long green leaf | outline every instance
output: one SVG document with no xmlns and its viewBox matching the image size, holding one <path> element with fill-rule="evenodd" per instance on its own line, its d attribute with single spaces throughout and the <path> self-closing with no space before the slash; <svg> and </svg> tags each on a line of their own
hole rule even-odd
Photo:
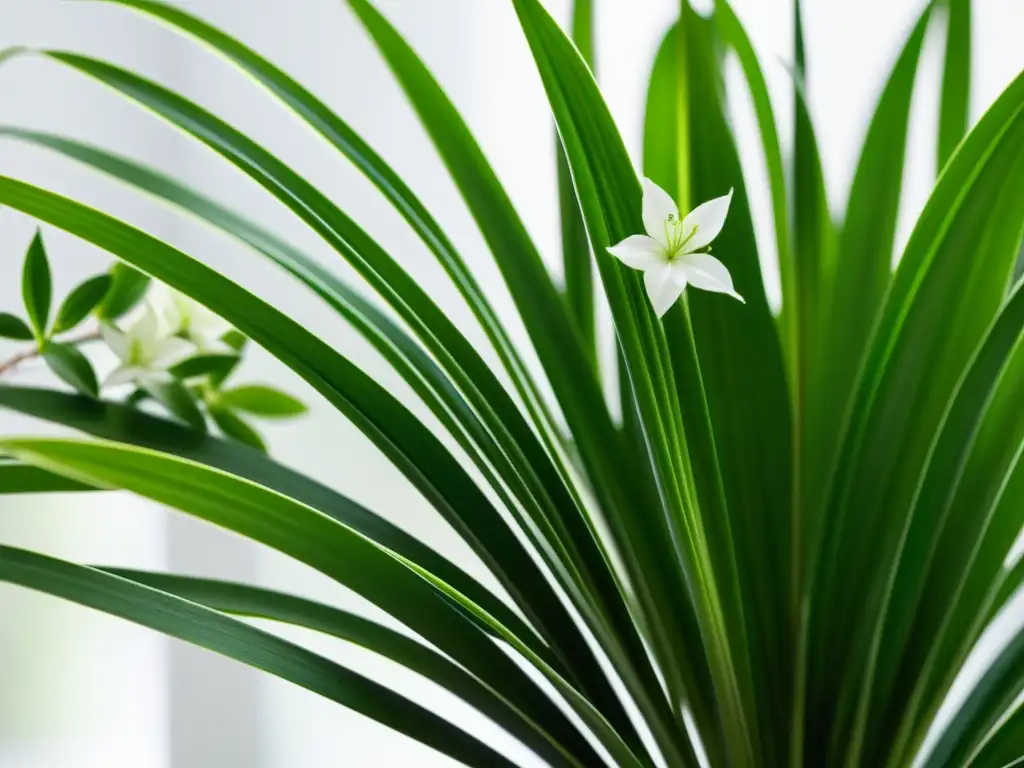
<svg viewBox="0 0 1024 768">
<path fill-rule="evenodd" d="M 37 590 L 112 614 L 221 654 L 294 683 L 382 723 L 468 765 L 483 767 L 515 765 L 486 745 L 430 711 L 375 682 L 293 644 L 203 606 L 111 574 L 12 547 L 0 546 L 0 580 Z"/>
<path fill-rule="evenodd" d="M 228 442 L 119 403 L 82 397 L 44 389 L 0 385 L 0 407 L 67 427 L 103 439 L 126 443 L 178 456 L 261 484 L 321 512 L 433 573 L 492 614 L 540 653 L 544 653 L 544 647 L 531 629 L 511 610 L 465 571 L 393 524 L 343 495 L 244 446 Z"/>
<path fill-rule="evenodd" d="M 556 131 L 557 175 L 560 211 L 561 241 L 566 300 L 579 330 L 583 345 L 590 356 L 596 370 L 597 358 L 593 272 L 590 249 L 585 226 L 572 183 L 572 177 Z M 582 57 L 592 72 L 596 72 L 594 52 L 594 8 L 591 0 L 573 0 L 571 16 L 571 36 Z"/>
<path fill-rule="evenodd" d="M 636 276 L 606 255 L 608 245 L 641 230 L 639 184 L 614 124 L 588 70 L 546 11 L 535 1 L 519 0 L 515 5 L 556 117 L 610 304 L 619 340 L 649 446 L 656 477 L 667 511 L 663 524 L 675 557 L 689 584 L 719 700 L 728 748 L 740 765 L 752 758 L 751 717 L 744 710 L 743 656 L 734 657 L 729 641 L 742 645 L 742 632 L 737 630 L 738 618 L 730 587 L 734 576 L 727 563 L 713 557 L 728 547 L 718 540 L 711 546 L 699 512 L 689 464 L 687 440 L 682 431 L 680 393 L 684 391 L 696 413 L 708 418 L 699 379 L 686 381 L 684 390 L 676 389 L 675 376 L 687 367 L 678 361 L 678 355 L 695 357 L 682 308 L 666 319 L 667 330 L 655 322 Z M 757 287 L 750 285 L 751 296 L 757 301 Z M 731 595 L 723 606 L 723 594 Z"/>
<path fill-rule="evenodd" d="M 1024 742 L 1024 707 L 1017 706 L 1015 710 L 1005 719 L 987 739 L 980 749 L 971 759 L 970 768 L 1015 768 L 1024 762 L 1024 753 L 1021 746 Z"/>
<path fill-rule="evenodd" d="M 343 120 L 311 92 L 268 60 L 220 30 L 170 4 L 148 0 L 108 0 L 147 14 L 205 43 L 239 67 L 279 99 L 357 167 L 395 207 L 447 272 L 483 327 L 538 428 L 551 424 L 551 417 L 516 349 L 469 269 L 435 219 L 398 174 Z"/>
<path fill-rule="evenodd" d="M 520 424 L 530 440 L 532 435 L 509 396 L 481 356 L 413 278 L 325 196 L 271 154 L 205 110 L 162 87 L 109 64 L 71 53 L 47 52 L 48 56 L 96 78 L 143 104 L 202 141 L 262 184 L 341 254 L 384 296 L 446 366 L 446 371 L 486 418 L 493 408 L 500 408 L 506 424 Z M 567 659 L 571 647 L 576 669 L 611 712 L 618 702 L 576 626 L 514 536 L 502 524 L 491 528 L 491 534 L 505 537 L 505 543 L 490 550 L 483 558 L 519 559 L 521 574 L 534 574 L 514 581 L 506 580 L 499 568 L 498 577 L 519 602 L 523 595 L 530 594 L 530 604 L 520 603 L 555 641 L 559 652 Z M 442 451 L 439 460 L 461 475 L 451 456 Z M 619 724 L 628 731 L 628 722 L 620 712 Z M 414 430 L 424 436 L 427 432 L 421 425 Z M 463 486 L 472 482 L 463 474 Z M 478 519 L 465 517 L 472 525 Z M 475 488 L 467 492 L 480 496 Z"/>
<path fill-rule="evenodd" d="M 80 483 L 12 458 L 0 456 L 0 494 L 67 492 L 94 491 L 94 487 Z"/>
<path fill-rule="evenodd" d="M 782 314 L 780 318 L 784 347 L 787 351 L 792 349 L 797 331 L 797 316 L 792 309 L 797 300 L 793 259 L 790 240 L 791 225 L 783 159 L 776 117 L 760 62 L 745 29 L 727 0 L 716 0 L 714 17 L 719 31 L 725 43 L 735 51 L 740 63 L 752 101 L 759 130 L 759 137 L 767 168 L 782 293 Z M 790 370 L 791 380 L 796 371 Z"/>
<path fill-rule="evenodd" d="M 884 759 L 877 753 L 891 743 L 913 681 L 934 653 L 922 654 L 920 649 L 930 646 L 926 639 L 947 636 L 939 629 L 943 617 L 954 611 L 956 587 L 965 578 L 972 542 L 979 537 L 965 517 L 982 522 L 981 510 L 988 510 L 1004 481 L 1006 450 L 1012 456 L 1021 437 L 1012 427 L 1015 421 L 1014 404 L 1024 391 L 1017 369 L 1024 355 L 1019 341 L 1024 333 L 1024 292 L 1019 287 L 988 333 L 945 416 L 906 524 L 886 601 L 886 614 L 877 619 L 871 659 L 865 669 L 865 679 L 858 685 L 860 700 L 858 732 L 851 748 L 851 761 L 859 754 L 861 739 L 875 739 L 866 749 L 873 761 Z M 1004 554 L 991 561 L 979 595 L 972 596 L 973 612 L 979 610 L 986 589 L 998 573 Z M 932 642 L 932 649 L 945 644 Z"/>
<path fill-rule="evenodd" d="M 530 618 L 536 620 L 538 612 L 566 612 L 524 549 L 462 467 L 433 434 L 375 382 L 300 325 L 235 284 L 177 250 L 113 218 L 49 192 L 15 180 L 0 178 L 0 202 L 40 218 L 82 237 L 203 303 L 299 373 L 363 430 L 483 557 Z M 516 572 L 513 578 L 497 562 L 509 563 Z"/>
<path fill-rule="evenodd" d="M 288 594 L 238 583 L 119 568 L 101 568 L 107 572 L 225 613 L 241 616 L 268 619 L 314 630 L 351 642 L 381 655 L 419 674 L 445 688 L 523 741 L 554 765 L 579 765 L 560 752 L 537 727 L 512 708 L 484 684 L 442 655 L 419 642 L 385 626 L 341 609 Z"/>
<path fill-rule="evenodd" d="M 589 365 L 577 332 L 524 227 L 464 121 L 420 59 L 386 20 L 366 0 L 349 0 L 352 6 L 401 84 L 452 175 L 491 250 L 508 285 L 568 423 L 585 470 L 620 549 L 631 550 L 620 532 L 637 496 L 632 473 L 623 471 L 622 458 L 616 450 L 616 434 L 594 371 Z M 644 599 L 652 584 L 641 575 L 632 582 Z M 637 666 L 644 664 L 637 648 L 630 652 Z"/>
<path fill-rule="evenodd" d="M 121 179 L 184 209 L 246 243 L 296 276 L 353 324 L 401 374 L 477 464 L 504 502 L 501 487 L 492 481 L 490 462 L 527 511 L 537 510 L 532 524 L 551 536 L 540 548 L 541 553 L 559 544 L 570 548 L 574 556 L 563 561 L 547 559 L 557 575 L 564 576 L 565 563 L 583 563 L 584 583 L 593 586 L 592 592 L 601 596 L 619 636 L 629 641 L 635 634 L 624 603 L 593 534 L 558 480 L 557 473 L 530 429 L 506 399 L 502 419 L 491 434 L 434 361 L 390 319 L 312 259 L 251 222 L 169 178 L 125 158 L 62 137 L 11 128 L 0 128 L 0 134 L 48 147 Z M 577 607 L 588 616 L 593 612 L 572 581 L 562 583 L 577 600 Z M 622 670 L 621 649 L 605 646 Z M 599 631 L 598 639 L 614 645 L 615 636 Z M 633 639 L 633 659 L 642 651 Z M 574 652 L 577 663 L 587 661 L 581 652 Z M 617 705 L 606 697 L 602 700 L 615 711 Z M 498 429 L 511 421 L 512 433 Z"/>
<path fill-rule="evenodd" d="M 26 438 L 0 441 L 3 450 L 24 460 L 81 481 L 103 487 L 128 490 L 226 528 L 278 550 L 338 581 L 377 605 L 455 659 L 546 730 L 568 752 L 584 762 L 596 759 L 592 747 L 550 700 L 484 632 L 471 617 L 487 614 L 441 580 L 334 520 L 298 502 L 252 482 L 169 455 L 115 443 Z M 490 617 L 488 626 L 529 653 L 528 648 L 496 620 Z"/>
<path fill-rule="evenodd" d="M 971 63 L 972 48 L 971 44 L 972 22 L 971 0 L 944 0 L 948 10 L 945 53 L 939 118 L 937 167 L 941 172 L 966 133 L 969 124 L 972 61 Z"/>
<path fill-rule="evenodd" d="M 858 674 L 864 646 L 853 641 L 866 631 L 863 617 L 875 615 L 917 484 L 947 405 L 965 367 L 1002 303 L 1020 242 L 1024 200 L 1021 148 L 1024 143 L 1024 77 L 1020 77 L 1004 92 L 946 169 L 911 237 L 880 316 L 859 381 L 831 495 L 828 529 L 818 556 L 819 570 L 812 604 L 812 642 L 816 643 L 809 682 L 811 724 L 831 721 L 842 674 Z M 832 744 L 845 743 L 845 721 L 836 723 Z M 853 605 L 856 609 L 838 613 L 824 610 L 833 605 Z M 820 739 L 821 725 L 808 729 Z M 851 645 L 861 649 L 851 659 Z"/>
<path fill-rule="evenodd" d="M 756 704 L 748 699 L 747 709 L 761 713 L 758 754 L 781 754 L 774 741 L 788 730 L 784 721 L 788 707 L 776 705 L 788 699 L 790 638 L 786 618 L 790 555 L 792 429 L 783 357 L 776 326 L 765 297 L 756 244 L 739 157 L 726 118 L 721 73 L 716 54 L 716 23 L 684 9 L 682 49 L 686 57 L 688 118 L 690 190 L 694 203 L 722 194 L 723 179 L 734 179 L 735 192 L 727 225 L 714 244 L 747 302 L 741 309 L 710 294 L 692 292 L 689 305 L 699 361 L 697 372 L 677 374 L 684 424 L 691 449 L 699 502 L 726 605 L 743 616 L 730 626 L 732 650 L 742 677 L 751 677 Z M 707 415 L 702 414 L 703 403 L 692 404 L 695 381 L 702 381 L 707 398 Z M 668 330 L 674 366 L 685 347 L 673 334 L 671 317 Z M 760 385 L 753 390 L 744 383 L 756 380 Z M 710 430 L 699 429 L 710 418 Z M 708 458 L 717 456 L 719 467 Z"/>
<path fill-rule="evenodd" d="M 1018 631 L 1015 635 L 991 662 L 951 720 L 943 729 L 936 743 L 921 762 L 922 768 L 957 768 L 967 764 L 971 756 L 982 744 L 986 735 L 998 724 L 1024 691 L 1024 632 Z"/>
</svg>

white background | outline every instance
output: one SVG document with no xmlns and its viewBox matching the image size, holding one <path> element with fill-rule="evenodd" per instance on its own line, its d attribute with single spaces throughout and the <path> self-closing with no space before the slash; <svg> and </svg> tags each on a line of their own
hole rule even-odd
<svg viewBox="0 0 1024 768">
<path fill-rule="evenodd" d="M 193 768 L 447 765 L 451 762 L 307 692 L 119 621 L 11 587 L 0 586 L 0 768 Z M 41 0 L 1 0 L 0 43 L 67 48 L 110 59 L 175 88 L 237 125 L 317 184 L 370 231 L 461 321 L 471 317 L 425 251 L 362 177 L 254 85 L 210 53 L 126 11 L 97 4 Z M 352 16 L 339 0 L 191 0 L 185 7 L 237 36 L 284 67 L 334 107 L 399 171 L 439 218 L 521 340 L 509 299 L 468 215 L 415 118 Z M 545 256 L 556 263 L 558 223 L 553 168 L 552 130 L 542 92 L 508 0 L 380 0 L 379 5 L 421 53 L 464 114 Z M 128 496 L 0 498 L 0 540 L 87 562 L 133 565 L 259 581 L 364 610 L 362 603 L 280 556 Z M 18 60 L 0 68 L 0 122 L 50 129 L 114 148 L 175 174 L 277 229 L 346 276 L 350 270 L 250 181 L 150 115 L 50 61 Z M 806 5 L 811 101 L 834 209 L 840 211 L 877 91 L 922 3 L 917 0 L 809 1 Z M 365 367 L 401 397 L 408 391 L 353 333 L 295 284 L 233 243 L 111 183 L 42 152 L 4 141 L 0 146 L 0 172 L 31 181 L 117 214 L 199 257 L 281 307 Z M 299 423 L 266 429 L 275 454 L 383 514 L 480 573 L 480 567 L 396 471 L 348 424 L 278 364 L 257 352 L 238 378 L 273 382 L 305 397 L 312 413 Z M 675 11 L 673 0 L 598 0 L 599 79 L 632 153 L 639 156 L 643 98 L 654 49 Z M 974 119 L 1024 66 L 1024 7 L 1019 0 L 976 0 Z M 915 101 L 901 238 L 905 237 L 934 180 L 934 133 L 941 34 L 930 40 Z M 782 126 L 788 125 L 785 69 L 793 42 L 789 0 L 735 0 L 778 96 Z M 441 692 L 366 654 L 294 632 L 295 638 L 384 678 L 499 743 L 503 737 Z M 22 216 L 0 209 L 0 310 L 17 306 L 19 265 L 35 225 Z M 67 236 L 45 229 L 59 293 L 107 265 L 109 258 Z M 769 272 L 773 274 L 769 223 L 750 110 L 740 99 L 735 108 Z M 44 429 L 0 412 L 0 434 Z M 29 366 L 19 380 L 46 381 L 45 375 Z M 550 0 L 551 9 L 564 18 L 568 0 Z M 484 337 L 467 323 L 472 340 Z"/>
</svg>

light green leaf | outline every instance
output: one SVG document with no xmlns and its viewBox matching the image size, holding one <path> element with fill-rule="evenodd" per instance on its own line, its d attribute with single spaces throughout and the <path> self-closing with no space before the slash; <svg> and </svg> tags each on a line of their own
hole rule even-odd
<svg viewBox="0 0 1024 768">
<path fill-rule="evenodd" d="M 232 408 L 265 418 L 289 418 L 304 414 L 307 410 L 305 405 L 288 394 L 263 385 L 245 385 L 223 391 L 220 396 L 220 400 L 228 406 Z"/>
</svg>

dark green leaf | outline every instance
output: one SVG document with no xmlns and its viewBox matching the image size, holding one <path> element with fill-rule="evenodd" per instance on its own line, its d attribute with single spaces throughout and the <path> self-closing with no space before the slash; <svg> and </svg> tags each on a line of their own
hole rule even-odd
<svg viewBox="0 0 1024 768">
<path fill-rule="evenodd" d="M 556 134 L 556 146 L 563 263 L 566 300 L 578 327 L 584 345 L 596 370 L 597 360 L 595 317 L 595 300 L 593 282 L 593 269 L 589 242 L 563 149 Z M 595 72 L 593 10 L 591 0 L 574 0 L 572 7 L 572 37 L 581 55 L 591 70 Z"/>
<path fill-rule="evenodd" d="M 18 460 L 0 456 L 0 494 L 67 492 L 92 491 L 94 487 L 67 478 L 59 474 L 55 474 Z"/>
<path fill-rule="evenodd" d="M 28 341 L 33 339 L 33 334 L 31 328 L 20 318 L 7 312 L 0 312 L 0 338 L 23 341 Z"/>
<path fill-rule="evenodd" d="M 912 30 L 881 95 L 863 144 L 840 235 L 835 277 L 827 294 L 829 305 L 828 350 L 843 350 L 842 354 L 830 354 L 824 387 L 834 412 L 845 413 L 871 332 L 892 277 L 892 261 L 904 169 L 910 110 L 917 67 L 933 5 L 928 3 Z M 826 445 L 836 445 L 841 422 L 833 424 L 834 434 L 823 436 Z"/>
<path fill-rule="evenodd" d="M 384 724 L 466 764 L 483 768 L 515 765 L 479 741 L 433 713 L 377 683 L 287 641 L 195 603 L 104 572 L 11 547 L 0 547 L 0 580 L 42 591 L 134 622 L 226 656 L 295 683 Z"/>
<path fill-rule="evenodd" d="M 177 379 L 189 379 L 203 376 L 218 377 L 222 378 L 236 367 L 240 359 L 239 355 L 233 354 L 199 354 L 185 359 L 169 368 L 168 372 Z"/>
<path fill-rule="evenodd" d="M 948 11 L 944 68 L 938 134 L 938 171 L 942 170 L 967 131 L 969 120 L 971 81 L 971 45 L 972 23 L 971 0 L 945 0 Z"/>
<path fill-rule="evenodd" d="M 116 320 L 129 312 L 143 299 L 149 286 L 149 277 L 127 265 L 122 263 L 117 263 L 111 268 L 110 273 L 112 283 L 106 296 L 97 309 L 97 316 L 104 320 Z"/>
<path fill-rule="evenodd" d="M 986 606 L 1006 555 L 1024 520 L 1012 514 L 1012 502 L 1002 505 L 1002 515 L 989 513 L 996 509 L 1024 432 L 1018 401 L 1024 396 L 1024 349 L 1018 343 L 1024 333 L 1024 291 L 1019 287 L 1002 311 L 970 365 L 945 416 L 907 522 L 886 605 L 887 615 L 879 616 L 866 678 L 859 684 L 861 728 L 858 738 L 875 738 L 865 754 L 878 761 L 893 742 L 903 713 L 917 708 L 907 702 L 927 671 L 944 694 L 986 618 Z M 984 540 L 986 530 L 1001 532 L 994 551 L 977 552 L 975 543 Z M 927 656 L 919 650 L 931 646 Z"/>
<path fill-rule="evenodd" d="M 522 472 L 545 472 L 566 505 L 562 512 L 584 537 L 606 587 L 602 595 L 621 601 L 614 579 L 607 572 L 607 561 L 595 547 L 593 532 L 572 498 L 560 484 L 565 473 L 550 464 L 555 451 L 548 455 L 513 400 L 474 346 L 461 334 L 448 317 L 400 265 L 325 196 L 266 150 L 198 106 L 159 86 L 108 64 L 69 53 L 52 52 L 48 55 L 93 76 L 131 96 L 196 136 L 255 178 L 316 231 L 384 296 L 444 365 L 444 370 L 477 408 L 487 427 L 503 437 L 504 448 L 516 455 L 529 450 L 531 459 Z M 557 639 L 558 652 L 566 659 L 572 656 L 574 667 L 624 732 L 634 731 L 626 714 L 600 666 L 566 610 L 519 542 L 512 538 L 504 520 L 488 505 L 493 514 L 480 519 L 478 506 L 474 506 L 472 521 L 481 530 L 498 520 L 493 536 L 505 537 L 507 543 L 490 549 L 502 559 L 519 561 L 522 573 L 515 584 L 499 571 L 503 584 L 532 615 L 538 610 L 548 615 L 542 623 L 546 635 Z M 468 512 L 470 498 L 486 500 L 476 488 L 468 489 L 472 481 L 458 466 L 459 485 L 467 488 L 465 495 L 447 478 L 442 485 L 424 475 L 407 457 L 397 461 L 419 485 L 431 484 L 433 498 L 458 497 Z M 596 379 L 584 384 L 591 410 L 579 422 L 584 429 L 613 429 Z M 630 643 L 634 664 L 649 665 L 634 625 L 620 623 Z M 432 475 L 442 465 L 452 467 L 454 459 L 437 443 L 436 449 L 415 454 L 432 456 Z M 615 438 L 613 430 L 606 441 L 595 440 L 590 443 L 604 451 L 603 462 L 612 467 L 621 462 L 611 447 Z M 401 429 L 398 444 L 415 442 L 424 429 L 418 424 Z M 117 254 L 136 265 L 149 258 L 134 251 Z M 620 488 L 618 510 L 627 510 L 632 496 Z M 564 370 L 566 382 L 574 386 L 579 379 L 579 371 Z M 657 682 L 651 670 L 644 672 L 650 690 L 656 690 Z M 392 418 L 407 419 L 411 416 L 400 406 L 391 413 Z M 146 271 L 163 280 L 168 270 L 146 267 Z M 625 618 L 625 608 L 621 602 L 611 608 Z M 606 485 L 614 475 L 595 473 Z M 397 451 L 382 433 L 374 432 L 393 451 Z M 351 399 L 333 400 L 354 409 Z M 568 320 L 556 294 L 563 324 Z M 334 388 L 311 373 L 321 387 Z M 447 503 L 438 508 L 447 514 L 453 510 Z M 569 400 L 574 408 L 581 409 L 576 397 Z M 534 585 L 525 587 L 524 577 Z M 506 248 L 507 257 L 517 256 Z"/>
<path fill-rule="evenodd" d="M 980 676 L 951 720 L 939 733 L 937 741 L 919 764 L 923 768 L 960 768 L 967 765 L 972 754 L 981 746 L 986 736 L 1015 705 L 1019 707 L 1018 700 L 1024 688 L 1024 633 L 1018 629 L 1008 643 L 998 651 L 991 663 Z M 998 763 L 978 763 L 978 768 L 1005 768 Z M 1017 743 L 1016 759 L 1020 757 L 1021 744 Z"/>
<path fill-rule="evenodd" d="M 50 307 L 52 300 L 52 285 L 50 269 L 41 233 L 37 231 L 26 253 L 22 276 L 22 295 L 25 308 L 36 338 L 41 343 L 46 339 L 49 322 Z"/>
<path fill-rule="evenodd" d="M 0 440 L 1 449 L 23 460 L 100 487 L 124 489 L 168 505 L 276 549 L 316 569 L 368 599 L 469 669 L 542 726 L 583 762 L 599 760 L 581 734 L 511 658 L 480 630 L 484 625 L 517 648 L 557 685 L 562 680 L 501 624 L 436 577 L 315 510 L 257 484 L 179 458 L 115 443 L 44 439 Z M 591 711 L 582 703 L 581 715 Z"/>
<path fill-rule="evenodd" d="M 43 346 L 42 355 L 49 368 L 63 381 L 71 386 L 77 391 L 92 397 L 98 397 L 98 385 L 96 376 L 91 364 L 81 351 L 74 346 L 52 342 L 48 342 Z"/>
<path fill-rule="evenodd" d="M 644 579 L 650 589 L 669 589 L 676 607 L 681 594 L 691 595 L 701 633 L 696 645 L 690 637 L 679 646 L 678 638 L 688 636 L 675 622 L 686 619 L 674 606 L 670 616 L 655 607 L 655 633 L 663 631 L 676 640 L 663 647 L 656 633 L 652 649 L 666 670 L 670 694 L 691 698 L 700 693 L 689 657 L 702 640 L 722 713 L 721 721 L 728 730 L 725 741 L 738 759 L 753 749 L 749 717 L 744 711 L 742 659 L 734 658 L 728 645 L 737 615 L 731 600 L 723 607 L 721 589 L 730 587 L 733 576 L 726 563 L 713 563 L 690 483 L 690 455 L 682 429 L 675 363 L 686 356 L 695 360 L 692 337 L 688 337 L 682 308 L 673 312 L 665 328 L 655 320 L 638 275 L 607 255 L 607 246 L 643 230 L 640 212 L 641 188 L 617 129 L 585 63 L 551 17 L 536 0 L 515 0 L 515 6 L 554 112 L 613 317 L 664 508 L 646 521 L 634 514 L 623 540 L 628 546 L 626 559 L 649 563 L 652 556 L 668 568 L 666 577 Z M 707 417 L 701 384 L 693 380 L 680 384 L 694 407 Z M 582 449 L 594 438 L 583 439 L 574 423 L 570 426 Z M 662 596 L 643 595 L 656 607 Z M 674 752 L 673 759 L 686 762 L 685 752 Z M 721 581 L 715 578 L 714 567 L 723 566 Z M 678 750 L 678 745 L 661 742 L 663 749 Z M 750 284 L 751 298 L 756 298 L 758 286 Z M 703 455 L 704 462 L 714 463 L 713 456 Z"/>
<path fill-rule="evenodd" d="M 522 740 L 555 766 L 575 765 L 531 723 L 477 679 L 442 655 L 401 633 L 362 617 L 330 606 L 282 593 L 237 583 L 193 578 L 169 574 L 106 568 L 108 572 L 226 613 L 274 620 L 319 631 L 361 646 L 392 660 L 447 689 Z"/>
<path fill-rule="evenodd" d="M 224 441 L 173 422 L 118 403 L 98 401 L 51 390 L 0 386 L 0 406 L 98 437 L 170 453 L 250 480 L 288 496 L 333 518 L 440 577 L 485 609 L 527 641 L 540 653 L 544 647 L 530 628 L 500 600 L 464 571 L 394 525 L 348 498 L 241 445 Z"/>
<path fill-rule="evenodd" d="M 222 433 L 227 437 L 252 447 L 263 452 L 267 450 L 264 442 L 258 432 L 243 419 L 229 409 L 221 407 L 210 408 L 210 415 Z"/>
<path fill-rule="evenodd" d="M 848 746 L 851 709 L 835 713 L 843 676 L 861 677 L 869 645 L 864 639 L 878 610 L 921 475 L 950 398 L 1003 301 L 1020 244 L 1024 198 L 1024 74 L 1000 96 L 948 165 L 912 234 L 874 330 L 856 389 L 831 493 L 827 532 L 820 550 L 811 611 L 813 654 L 808 690 L 817 698 L 808 701 L 809 735 L 822 736 L 822 723 L 832 721 L 832 749 Z M 834 605 L 849 606 L 842 613 L 823 609 Z"/>
<path fill-rule="evenodd" d="M 85 281 L 75 288 L 65 299 L 58 312 L 53 333 L 58 334 L 75 328 L 97 307 L 107 294 L 113 282 L 113 278 L 109 275 L 99 275 Z"/>
<path fill-rule="evenodd" d="M 192 393 L 179 380 L 167 379 L 148 378 L 140 383 L 142 388 L 153 398 L 160 403 L 173 415 L 177 417 L 190 426 L 201 431 L 206 430 L 206 421 Z"/>
<path fill-rule="evenodd" d="M 297 416 L 305 413 L 307 409 L 305 405 L 288 394 L 263 385 L 245 385 L 222 391 L 221 396 L 222 402 L 232 408 L 244 411 L 265 418 L 288 418 Z"/>
<path fill-rule="evenodd" d="M 764 718 L 754 734 L 756 754 L 779 754 L 778 737 L 788 732 L 788 688 L 791 683 L 789 630 L 784 620 L 790 583 L 792 441 L 787 384 L 776 324 L 765 299 L 755 237 L 739 157 L 729 131 L 715 43 L 716 24 L 687 10 L 681 23 L 667 34 L 657 57 L 649 95 L 645 145 L 645 174 L 690 207 L 735 188 L 728 221 L 715 243 L 747 304 L 723 301 L 721 296 L 688 290 L 690 325 L 681 311 L 664 318 L 701 520 L 706 533 L 729 626 L 732 660 L 744 690 L 746 711 Z M 682 104 L 686 128 L 666 137 L 657 119 Z M 686 342 L 692 338 L 696 344 L 695 355 Z"/>
</svg>

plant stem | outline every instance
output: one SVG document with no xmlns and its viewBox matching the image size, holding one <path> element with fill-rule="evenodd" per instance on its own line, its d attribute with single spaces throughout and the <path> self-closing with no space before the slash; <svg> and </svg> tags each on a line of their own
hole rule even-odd
<svg viewBox="0 0 1024 768">
<path fill-rule="evenodd" d="M 22 363 L 39 357 L 42 352 L 42 346 L 40 345 L 21 351 L 0 364 L 0 377 L 11 372 Z M 69 338 L 61 343 L 75 346 L 79 345 L 100 339 L 100 331 L 97 329 Z"/>
</svg>

